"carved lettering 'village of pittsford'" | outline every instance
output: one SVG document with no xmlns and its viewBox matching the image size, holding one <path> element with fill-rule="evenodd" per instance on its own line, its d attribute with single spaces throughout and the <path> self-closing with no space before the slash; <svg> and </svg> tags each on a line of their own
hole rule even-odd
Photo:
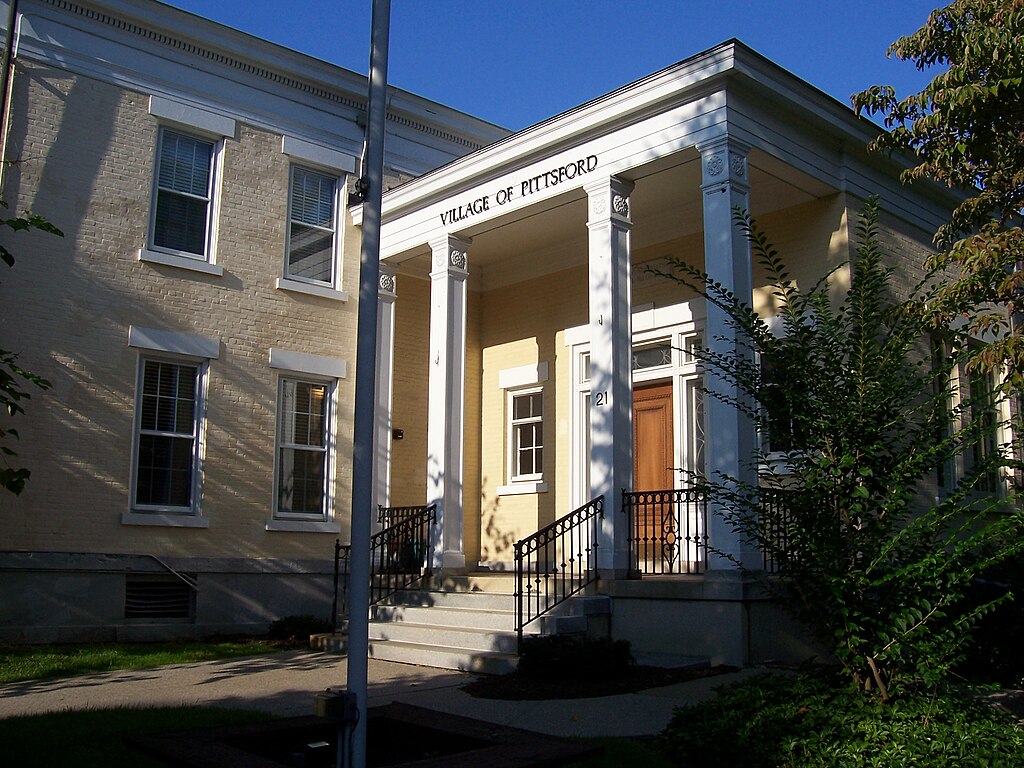
<svg viewBox="0 0 1024 768">
<path fill-rule="evenodd" d="M 599 160 L 595 154 L 580 159 L 524 179 L 517 185 L 502 186 L 496 193 L 481 196 L 471 201 L 440 213 L 442 225 L 446 226 L 467 220 L 471 217 L 490 210 L 492 201 L 498 206 L 502 206 L 513 200 L 523 198 L 592 172 L 596 169 Z"/>
</svg>

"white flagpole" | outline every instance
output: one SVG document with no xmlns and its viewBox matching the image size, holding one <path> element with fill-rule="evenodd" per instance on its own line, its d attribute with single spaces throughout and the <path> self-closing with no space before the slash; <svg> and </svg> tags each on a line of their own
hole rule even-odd
<svg viewBox="0 0 1024 768">
<path fill-rule="evenodd" d="M 355 693 L 358 718 L 353 730 L 347 765 L 351 768 L 365 768 L 367 749 L 367 689 L 370 557 L 370 518 L 373 507 L 373 441 L 375 425 L 375 382 L 381 210 L 385 129 L 390 0 L 373 0 L 367 131 L 363 177 L 366 183 L 362 218 L 355 388 L 350 565 L 347 686 L 349 691 Z"/>
</svg>

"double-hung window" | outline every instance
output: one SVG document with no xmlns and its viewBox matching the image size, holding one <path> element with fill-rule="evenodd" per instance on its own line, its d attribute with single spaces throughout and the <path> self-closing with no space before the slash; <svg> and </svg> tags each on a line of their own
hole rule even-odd
<svg viewBox="0 0 1024 768">
<path fill-rule="evenodd" d="M 505 425 L 505 482 L 497 488 L 498 496 L 541 493 L 549 490 L 544 478 L 544 383 L 548 378 L 548 364 L 543 362 L 504 369 L 498 372 L 499 387 L 503 390 Z"/>
<path fill-rule="evenodd" d="M 206 261 L 210 256 L 214 179 L 214 165 L 216 146 L 213 141 L 162 126 L 159 133 L 155 193 L 150 241 L 153 249 L 179 256 Z"/>
<path fill-rule="evenodd" d="M 141 511 L 161 511 L 194 513 L 198 507 L 198 475 L 202 379 L 205 365 L 199 362 L 143 357 L 140 362 L 138 393 L 135 476 L 133 507 Z"/>
<path fill-rule="evenodd" d="M 337 202 L 339 187 L 338 178 L 297 166 L 292 166 L 289 201 L 289 227 L 285 273 L 287 278 L 332 287 L 336 286 L 338 275 L 337 242 Z"/>
<path fill-rule="evenodd" d="M 329 455 L 330 415 L 333 384 L 326 382 L 287 377 L 281 377 L 280 382 L 277 451 L 276 514 L 281 517 L 315 517 L 326 519 L 329 513 L 329 482 L 330 466 Z"/>
<path fill-rule="evenodd" d="M 542 478 L 543 468 L 543 392 L 540 388 L 524 391 L 509 392 L 510 431 L 510 467 L 509 478 L 511 482 L 538 481 Z"/>
</svg>

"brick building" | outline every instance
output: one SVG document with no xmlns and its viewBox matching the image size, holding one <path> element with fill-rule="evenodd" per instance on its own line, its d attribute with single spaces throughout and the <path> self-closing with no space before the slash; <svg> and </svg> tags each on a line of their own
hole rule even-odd
<svg viewBox="0 0 1024 768">
<path fill-rule="evenodd" d="M 38 233 L 5 239 L 20 259 L 0 284 L 2 344 L 54 384 L 20 418 L 19 456 L 34 474 L 22 497 L 0 497 L 0 639 L 41 640 L 263 629 L 274 617 L 327 610 L 334 540 L 348 541 L 360 208 L 345 198 L 359 165 L 365 78 L 153 2 L 121 0 L 36 0 L 22 3 L 3 194 L 14 210 L 33 208 L 65 230 L 63 241 Z M 751 424 L 722 402 L 705 396 L 693 345 L 724 345 L 733 331 L 715 309 L 654 272 L 671 256 L 701 267 L 770 315 L 773 301 L 731 216 L 735 207 L 751 211 L 770 232 L 799 282 L 814 280 L 847 261 L 858 210 L 871 193 L 881 197 L 883 241 L 909 282 L 951 202 L 937 191 L 900 186 L 897 164 L 865 152 L 877 127 L 736 41 L 730 41 L 516 134 L 396 90 L 389 104 L 381 265 L 375 494 L 383 507 L 435 507 L 439 521 L 426 544 L 437 585 L 474 592 L 491 575 L 515 570 L 514 544 L 601 497 L 604 515 L 583 548 L 598 554 L 585 568 L 602 576 L 594 593 L 607 630 L 643 653 L 685 652 L 733 664 L 802 651 L 802 645 L 742 571 L 690 543 L 704 540 L 755 570 L 760 558 L 714 513 L 679 507 L 686 471 L 743 474 L 757 437 Z M 677 500 L 659 554 L 637 554 L 636 513 L 622 490 L 662 493 Z M 191 581 L 182 617 L 138 617 L 133 604 L 185 575 Z M 442 663 L 481 668 L 489 649 L 467 645 L 468 658 Z M 507 651 L 508 626 L 486 640 Z M 658 578 L 626 578 L 646 569 Z"/>
</svg>

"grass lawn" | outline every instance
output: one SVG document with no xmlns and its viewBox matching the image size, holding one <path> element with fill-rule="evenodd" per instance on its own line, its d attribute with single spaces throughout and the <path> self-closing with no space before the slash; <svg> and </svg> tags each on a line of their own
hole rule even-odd
<svg viewBox="0 0 1024 768">
<path fill-rule="evenodd" d="M 55 766 L 74 766 L 78 768 L 164 768 L 166 764 L 148 757 L 126 746 L 122 740 L 131 735 L 250 723 L 270 719 L 268 714 L 249 711 L 190 707 L 186 708 L 166 708 L 97 710 L 0 719 L 0 750 L 4 765 L 22 768 L 51 768 Z"/>
<path fill-rule="evenodd" d="M 149 668 L 169 664 L 190 663 L 276 652 L 286 647 L 280 643 L 259 639 L 169 643 L 93 644 L 70 645 L 0 645 L 0 684 L 36 679 L 65 677 L 74 675 L 128 669 Z"/>
</svg>

